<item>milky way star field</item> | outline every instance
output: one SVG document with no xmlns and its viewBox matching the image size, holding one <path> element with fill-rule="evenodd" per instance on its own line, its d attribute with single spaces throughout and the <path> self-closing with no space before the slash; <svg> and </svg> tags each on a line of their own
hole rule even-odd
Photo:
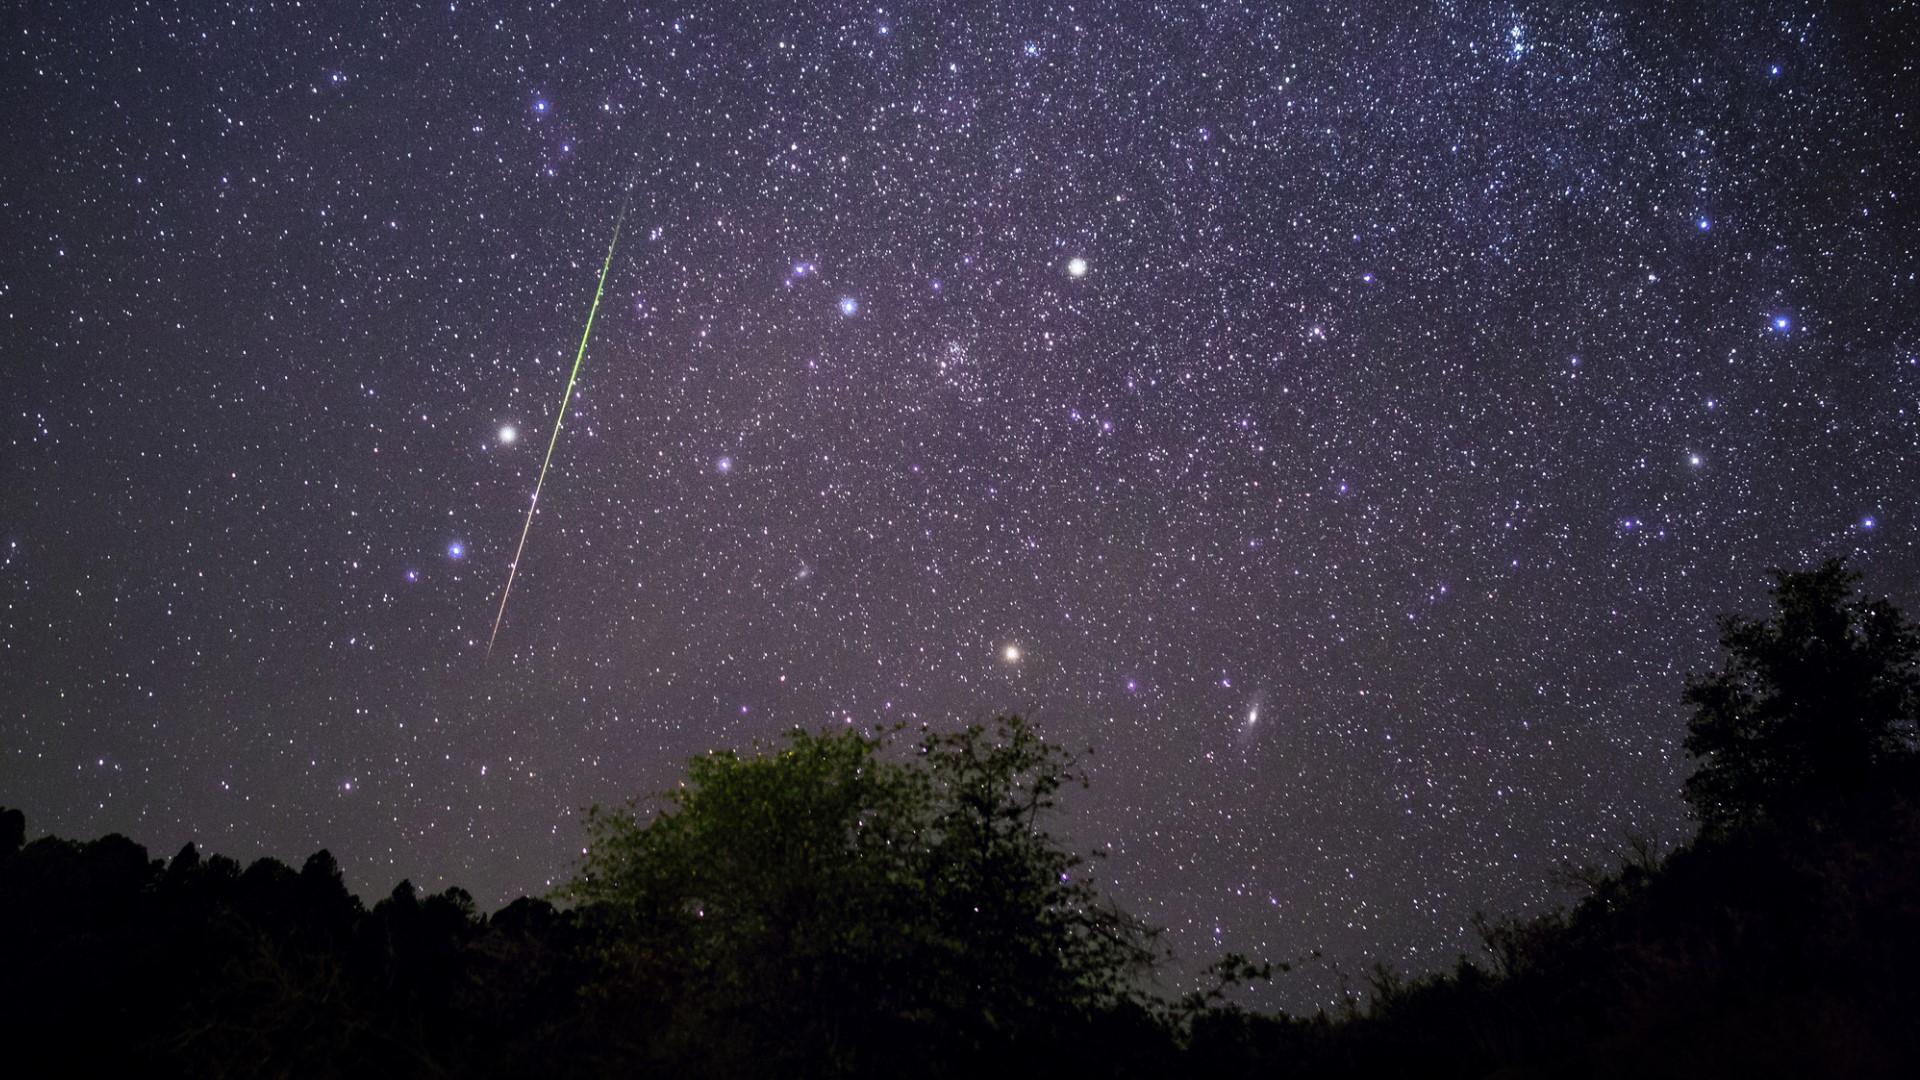
<svg viewBox="0 0 1920 1080">
<path fill-rule="evenodd" d="M 1080 756 L 1091 787 L 1065 790 L 1056 836 L 1110 854 L 1090 871 L 1195 969 L 1227 951 L 1303 963 L 1253 1000 L 1309 1009 L 1375 961 L 1424 972 L 1477 949 L 1473 911 L 1535 913 L 1570 900 L 1559 866 L 1611 862 L 1633 834 L 1686 838 L 1683 680 L 1719 668 L 1715 615 L 1765 608 L 1770 568 L 1845 556 L 1875 594 L 1920 607 L 1920 245 L 1915 8 L 1909 4 L 1215 3 L 744 4 L 80 4 L 48 0 L 0 16 L 6 150 L 0 160 L 0 803 L 25 809 L 31 835 L 125 833 L 166 856 L 188 841 L 242 858 L 332 850 L 362 895 L 461 884 L 487 909 L 565 880 L 581 851 L 580 809 L 672 787 L 689 757 L 809 727 L 952 726 L 1016 710 Z M 487 642 L 621 206 L 623 229 L 491 658 Z"/>
</svg>

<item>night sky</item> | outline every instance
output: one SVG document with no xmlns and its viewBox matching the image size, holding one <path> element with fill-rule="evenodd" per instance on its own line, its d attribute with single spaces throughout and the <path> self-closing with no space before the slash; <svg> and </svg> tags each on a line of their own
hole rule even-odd
<svg viewBox="0 0 1920 1080">
<path fill-rule="evenodd" d="M 362 895 L 461 884 L 487 909 L 564 879 L 582 844 L 578 809 L 671 786 L 689 756 L 822 725 L 957 724 L 1015 709 L 1090 758 L 1057 830 L 1077 847 L 1111 849 L 1100 878 L 1195 963 L 1230 949 L 1278 960 L 1323 951 L 1261 1000 L 1307 1008 L 1377 958 L 1417 972 L 1473 949 L 1472 910 L 1532 912 L 1569 900 L 1554 867 L 1610 859 L 1631 832 L 1686 837 L 1683 677 L 1718 667 L 1713 615 L 1765 606 L 1768 567 L 1846 555 L 1875 592 L 1920 607 L 1920 259 L 1915 8 L 1857 16 L 1812 3 L 1571 7 L 1559 3 L 1280 4 L 84 4 L 48 0 L 0 15 L 0 401 L 0 802 L 25 809 L 31 835 L 125 833 L 167 855 L 189 840 L 242 858 L 332 849 Z M 486 642 L 621 202 L 630 209 L 494 655 Z"/>
</svg>

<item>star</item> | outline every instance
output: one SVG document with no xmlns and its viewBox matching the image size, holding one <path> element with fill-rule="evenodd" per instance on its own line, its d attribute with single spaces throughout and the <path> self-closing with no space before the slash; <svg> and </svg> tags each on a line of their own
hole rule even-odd
<svg viewBox="0 0 1920 1080">
<path fill-rule="evenodd" d="M 1067 267 L 1067 272 L 1071 277 L 1078 278 L 1084 277 L 1087 273 L 1089 268 L 1086 259 L 1077 256 L 1069 260 Z"/>
</svg>

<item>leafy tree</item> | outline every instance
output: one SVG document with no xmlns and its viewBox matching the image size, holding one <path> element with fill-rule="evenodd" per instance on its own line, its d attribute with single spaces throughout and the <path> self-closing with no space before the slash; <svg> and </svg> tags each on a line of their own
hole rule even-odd
<svg viewBox="0 0 1920 1080">
<path fill-rule="evenodd" d="M 1061 785 L 1075 780 L 1068 757 L 1016 717 L 950 734 L 924 736 L 913 758 L 902 758 L 885 738 L 852 731 L 792 734 L 780 750 L 747 758 L 721 752 L 693 760 L 687 780 L 649 818 L 636 809 L 588 811 L 589 847 L 578 876 L 562 891 L 601 932 L 607 973 L 600 989 L 613 1021 L 630 1026 L 629 1052 L 661 1062 L 693 1060 L 715 1073 L 892 1074 L 928 1061 L 975 1062 L 1134 1000 L 1138 977 L 1156 959 L 1151 932 L 1107 903 L 1077 871 L 1082 863 L 1043 832 L 1040 821 Z"/>
<path fill-rule="evenodd" d="M 1137 977 L 1155 961 L 1151 932 L 1103 898 L 1080 870 L 1084 860 L 1061 847 L 1039 826 L 1060 787 L 1085 780 L 1071 772 L 1072 760 L 1017 717 L 999 719 L 991 729 L 977 724 L 952 734 L 927 736 L 919 747 L 927 785 L 915 834 L 928 848 L 918 865 L 936 903 L 948 985 L 971 985 L 985 996 L 958 1003 L 967 1014 L 979 1017 L 995 1007 L 1039 1011 L 1051 1002 L 1083 1009 L 1106 1008 L 1134 998 Z"/>
<path fill-rule="evenodd" d="M 1720 621 L 1721 643 L 1730 655 L 1720 675 L 1689 680 L 1682 700 L 1696 708 L 1684 747 L 1702 763 L 1687 783 L 1687 797 L 1708 834 L 1722 833 L 1741 825 L 1796 812 L 1867 786 L 1913 755 L 1916 715 L 1920 715 L 1919 631 L 1887 600 L 1867 600 L 1854 592 L 1860 575 L 1831 559 L 1810 572 L 1775 571 L 1774 614 L 1761 620 L 1727 614 Z"/>
</svg>

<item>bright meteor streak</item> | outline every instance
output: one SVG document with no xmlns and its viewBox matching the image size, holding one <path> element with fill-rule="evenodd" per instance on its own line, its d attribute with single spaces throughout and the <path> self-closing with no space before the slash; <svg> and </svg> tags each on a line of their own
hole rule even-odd
<svg viewBox="0 0 1920 1080">
<path fill-rule="evenodd" d="M 583 333 L 536 484 L 522 531 L 490 637 L 487 652 L 489 659 L 494 647 L 541 492 L 549 468 L 568 404 L 577 381 L 596 313 L 603 295 L 605 282 L 627 209 L 624 202 L 615 225 Z"/>
</svg>

